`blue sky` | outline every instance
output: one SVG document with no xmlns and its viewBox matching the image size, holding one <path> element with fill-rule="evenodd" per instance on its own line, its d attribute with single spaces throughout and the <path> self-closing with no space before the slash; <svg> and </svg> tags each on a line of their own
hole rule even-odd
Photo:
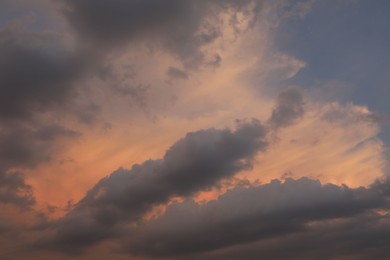
<svg viewBox="0 0 390 260">
<path fill-rule="evenodd" d="M 315 1 L 312 10 L 302 19 L 290 20 L 278 28 L 276 35 L 276 42 L 279 49 L 307 62 L 307 67 L 303 69 L 292 79 L 285 84 L 296 84 L 308 88 L 315 88 L 319 85 L 329 82 L 336 81 L 349 89 L 340 98 L 346 102 L 351 101 L 357 104 L 366 105 L 372 110 L 386 118 L 390 118 L 390 104 L 389 100 L 390 90 L 390 18 L 389 14 L 390 2 L 385 0 L 365 1 Z M 382 138 L 390 145 L 390 128 L 385 125 Z"/>
</svg>

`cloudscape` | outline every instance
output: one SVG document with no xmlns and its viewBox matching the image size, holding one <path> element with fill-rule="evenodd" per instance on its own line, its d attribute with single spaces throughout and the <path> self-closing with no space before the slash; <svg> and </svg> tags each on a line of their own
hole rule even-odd
<svg viewBox="0 0 390 260">
<path fill-rule="evenodd" d="M 384 259 L 390 259 L 390 170 L 389 165 L 390 119 L 390 35 L 388 31 L 390 3 L 384 0 L 198 0 L 2 0 L 0 7 L 0 259 L 12 260 L 117 259 Z"/>
</svg>

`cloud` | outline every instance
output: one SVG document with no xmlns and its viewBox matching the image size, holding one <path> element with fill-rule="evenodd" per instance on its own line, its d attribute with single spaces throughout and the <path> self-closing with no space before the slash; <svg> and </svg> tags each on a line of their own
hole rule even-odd
<svg viewBox="0 0 390 260">
<path fill-rule="evenodd" d="M 58 141 L 77 137 L 81 134 L 76 131 L 63 126 L 60 118 L 68 114 L 79 116 L 85 115 L 84 111 L 77 111 L 75 99 L 81 88 L 80 83 L 86 76 L 92 67 L 90 58 L 86 53 L 70 47 L 55 33 L 27 31 L 15 26 L 6 26 L 0 29 L 0 88 L 1 92 L 0 101 L 0 176 L 2 180 L 0 202 L 23 207 L 30 206 L 35 202 L 32 192 L 32 188 L 27 184 L 21 171 L 34 168 L 43 163 L 48 162 L 56 156 Z"/>
<path fill-rule="evenodd" d="M 183 79 L 188 79 L 188 74 L 184 71 L 174 67 L 169 67 L 168 71 L 167 69 L 167 74 L 170 78 Z"/>
<path fill-rule="evenodd" d="M 302 94 L 299 90 L 295 89 L 289 89 L 280 93 L 277 98 L 277 102 L 275 107 L 272 112 L 271 118 L 269 119 L 269 123 L 275 128 L 285 127 L 293 123 L 297 120 L 303 116 L 305 110 L 304 107 L 304 103 Z"/>
<path fill-rule="evenodd" d="M 108 88 L 111 92 L 115 94 L 121 98 L 130 98 L 132 102 L 137 104 L 144 108 L 146 107 L 148 94 L 149 86 L 144 84 L 137 81 L 136 73 L 131 65 L 125 64 L 127 65 L 111 64 L 107 63 L 99 69 L 98 77 Z"/>
<path fill-rule="evenodd" d="M 346 184 L 352 187 L 367 186 L 383 175 L 387 162 L 385 145 L 378 137 L 381 124 L 374 123 L 369 116 L 373 113 L 366 107 L 350 103 L 344 104 L 337 102 L 313 102 L 310 98 L 310 93 L 305 92 L 304 109 L 304 114 L 287 126 L 278 128 L 272 144 L 265 154 L 261 156 L 261 161 L 255 165 L 254 178 L 260 178 L 263 182 L 279 177 L 284 173 L 288 173 L 295 178 L 307 176 L 326 182 L 337 184 Z"/>
<path fill-rule="evenodd" d="M 164 49 L 179 59 L 188 68 L 196 68 L 206 60 L 205 54 L 201 48 L 215 41 L 223 33 L 218 18 L 222 12 L 233 11 L 246 11 L 246 7 L 254 5 L 251 9 L 258 14 L 261 1 L 198 1 L 180 0 L 156 1 L 146 0 L 142 1 L 136 0 L 131 1 L 117 0 L 113 1 L 103 0 L 96 1 L 88 0 L 77 1 L 73 0 L 65 0 L 62 12 L 80 39 L 93 47 L 107 50 L 124 46 L 139 41 L 147 41 L 149 45 Z M 238 18 L 233 15 L 230 23 L 238 22 Z"/>
<path fill-rule="evenodd" d="M 323 259 L 386 259 L 390 252 L 387 245 L 389 242 L 390 224 L 388 216 L 381 215 L 373 212 L 368 212 L 351 218 L 330 220 L 318 223 L 305 232 L 291 234 L 279 237 L 273 239 L 263 240 L 249 244 L 238 245 L 238 246 L 207 253 L 196 256 L 206 260 L 215 259 L 252 259 L 256 258 L 260 255 L 265 258 L 270 259 L 312 259 L 316 258 Z M 198 259 L 195 257 L 187 257 L 186 259 Z"/>
<path fill-rule="evenodd" d="M 230 190 L 216 200 L 200 205 L 191 200 L 173 203 L 162 216 L 134 229 L 124 245 L 124 250 L 130 254 L 160 257 L 171 257 L 178 258 L 196 253 L 206 252 L 221 248 L 272 239 L 282 239 L 286 236 L 308 234 L 319 231 L 314 223 L 319 222 L 321 231 L 327 226 L 332 229 L 332 235 L 338 240 L 332 243 L 342 243 L 343 233 L 348 230 L 341 230 L 339 235 L 331 220 L 355 218 L 359 221 L 362 214 L 371 214 L 376 209 L 381 208 L 388 209 L 388 201 L 374 189 L 357 188 L 353 189 L 346 186 L 339 186 L 331 184 L 322 185 L 319 181 L 306 178 L 296 180 L 288 179 L 284 182 L 276 180 L 264 185 L 248 187 L 238 187 Z M 318 244 L 324 236 L 311 244 L 317 248 L 324 245 Z M 390 234 L 387 221 L 382 225 L 387 228 L 386 235 Z M 372 231 L 377 232 L 373 237 L 382 236 L 375 227 Z M 351 237 L 351 244 L 359 242 L 360 238 L 355 240 Z M 269 252 L 275 254 L 281 251 L 280 248 L 272 248 L 277 252 Z M 305 252 L 294 252 L 295 256 Z M 240 255 L 236 255 L 235 259 L 241 259 Z M 374 243 L 373 247 L 382 245 Z M 302 244 L 301 240 L 294 244 Z M 320 256 L 317 251 L 316 256 Z"/>
<path fill-rule="evenodd" d="M 157 33 L 159 29 L 171 25 L 180 18 L 185 19 L 185 17 L 181 17 L 190 3 L 186 1 L 172 0 L 164 2 L 154 1 L 124 1 L 120 0 L 112 1 L 107 1 L 103 0 L 97 1 L 92 1 L 86 0 L 80 1 L 66 0 L 63 12 L 69 22 L 81 36 L 87 38 L 92 42 L 98 43 L 105 46 L 110 45 L 115 45 L 123 41 L 127 42 L 143 34 L 153 32 Z"/>
<path fill-rule="evenodd" d="M 55 143 L 58 139 L 78 136 L 78 132 L 65 128 L 59 124 L 44 122 L 39 116 L 45 113 L 51 113 L 55 111 L 62 113 L 64 108 L 76 92 L 76 82 L 83 76 L 86 66 L 83 57 L 71 52 L 62 45 L 55 36 L 48 33 L 38 33 L 25 31 L 14 28 L 5 27 L 0 30 L 0 88 L 1 92 L 0 101 L 0 173 L 1 183 L 0 202 L 26 208 L 32 206 L 35 202 L 32 191 L 32 187 L 24 181 L 24 175 L 14 169 L 23 169 L 36 167 L 40 163 L 49 161 L 54 155 Z"/>
<path fill-rule="evenodd" d="M 62 138 L 73 138 L 79 136 L 79 133 L 72 130 L 67 129 L 62 126 L 54 124 L 49 125 L 27 126 L 12 126 L 8 128 L 6 127 L 0 129 L 0 168 L 29 168 L 34 167 L 38 164 L 45 161 L 49 161 L 54 152 L 54 148 L 53 144 L 55 140 Z"/>
<path fill-rule="evenodd" d="M 15 169 L 19 170 L 31 169 L 48 162 L 57 156 L 58 142 L 65 138 L 72 138 L 79 135 L 75 129 L 77 124 L 72 121 L 76 118 L 80 123 L 92 124 L 97 121 L 97 115 L 106 112 L 103 102 L 111 92 L 99 93 L 100 89 L 87 80 L 101 80 L 98 84 L 106 84 L 108 90 L 120 95 L 120 98 L 130 97 L 131 101 L 145 108 L 149 85 L 136 80 L 129 82 L 131 75 L 129 67 L 117 68 L 108 68 L 104 76 L 102 72 L 112 60 L 108 57 L 112 50 L 121 52 L 119 46 L 139 41 L 151 43 L 155 42 L 157 49 L 162 49 L 178 58 L 182 58 L 186 66 L 181 70 L 169 66 L 168 74 L 186 78 L 186 68 L 193 66 L 201 61 L 207 62 L 202 49 L 220 35 L 220 25 L 213 20 L 214 14 L 232 10 L 243 10 L 251 1 L 236 2 L 232 1 L 199 2 L 171 0 L 162 4 L 155 1 L 63 1 L 61 16 L 64 14 L 73 31 L 69 33 L 59 22 L 62 17 L 57 17 L 52 13 L 47 17 L 42 17 L 42 21 L 51 20 L 54 27 L 40 24 L 40 18 L 31 26 L 19 17 L 10 17 L 11 22 L 0 29 L 0 89 L 3 93 L 0 97 L 0 153 L 4 159 L 0 159 L 0 168 L 2 172 L 9 174 Z M 48 15 L 54 5 L 44 2 L 30 3 L 27 9 L 32 8 L 34 13 Z M 51 127 L 58 127 L 50 137 L 39 134 Z M 61 32 L 61 36 L 53 31 L 53 29 Z M 93 46 L 99 47 L 95 53 Z M 71 33 L 76 31 L 77 37 Z"/>
<path fill-rule="evenodd" d="M 54 237 L 49 238 L 49 242 L 43 242 L 47 247 L 77 253 L 86 246 L 117 236 L 122 223 L 130 223 L 138 221 L 155 206 L 165 204 L 175 197 L 189 197 L 201 191 L 210 189 L 221 181 L 251 167 L 253 159 L 257 152 L 264 150 L 267 146 L 265 139 L 266 129 L 255 119 L 250 122 L 239 122 L 236 130 L 232 131 L 228 129 L 221 130 L 211 129 L 189 133 L 166 151 L 163 160 L 149 160 L 140 165 L 134 165 L 131 170 L 120 169 L 98 182 L 76 206 L 71 212 L 58 221 Z"/>
<path fill-rule="evenodd" d="M 40 125 L 30 125 L 11 124 L 0 127 L 0 202 L 8 204 L 12 204 L 24 208 L 31 206 L 35 203 L 32 187 L 25 182 L 24 175 L 15 169 L 32 169 L 41 163 L 50 161 L 55 154 L 56 150 L 56 142 L 61 139 L 78 137 L 80 133 L 64 128 L 63 126 L 54 124 Z"/>
<path fill-rule="evenodd" d="M 32 187 L 25 182 L 23 175 L 17 172 L 6 172 L 0 171 L 0 202 L 2 203 L 16 205 L 23 209 L 28 209 L 36 203 L 35 199 L 33 195 Z"/>
<path fill-rule="evenodd" d="M 80 53 L 69 50 L 61 43 L 59 39 L 50 34 L 21 31 L 14 29 L 5 28 L 0 31 L 0 89 L 2 93 L 0 97 L 0 120 L 23 120 L 31 118 L 36 113 L 38 113 L 61 109 L 76 93 L 76 82 L 84 76 L 88 61 L 85 56 Z"/>
</svg>

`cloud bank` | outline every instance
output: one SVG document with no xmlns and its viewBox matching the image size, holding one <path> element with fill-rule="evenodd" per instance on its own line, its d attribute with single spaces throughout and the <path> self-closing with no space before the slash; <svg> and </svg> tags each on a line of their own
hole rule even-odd
<svg viewBox="0 0 390 260">
<path fill-rule="evenodd" d="M 349 221 L 351 217 L 357 217 L 366 214 L 375 214 L 375 209 L 388 209 L 389 204 L 388 197 L 382 197 L 376 187 L 369 189 L 362 188 L 352 189 L 345 186 L 339 186 L 330 184 L 322 185 L 319 181 L 305 178 L 296 180 L 288 179 L 283 182 L 275 180 L 268 184 L 245 188 L 241 187 L 230 190 L 216 200 L 200 205 L 191 200 L 172 204 L 167 210 L 165 214 L 136 229 L 134 234 L 129 235 L 127 242 L 123 246 L 128 253 L 156 256 L 177 256 L 208 251 L 221 248 L 253 242 L 281 238 L 319 231 L 316 226 L 333 228 L 332 221 Z M 389 217 L 377 215 L 383 221 L 382 225 L 388 231 Z M 350 239 L 349 244 L 360 243 L 359 239 Z M 383 234 L 379 232 L 374 237 L 378 240 Z M 337 243 L 345 234 L 340 232 Z M 289 246 L 281 244 L 280 251 L 284 251 L 284 247 Z M 304 255 L 304 251 L 295 253 Z M 347 255 L 354 252 L 346 252 Z"/>
</svg>

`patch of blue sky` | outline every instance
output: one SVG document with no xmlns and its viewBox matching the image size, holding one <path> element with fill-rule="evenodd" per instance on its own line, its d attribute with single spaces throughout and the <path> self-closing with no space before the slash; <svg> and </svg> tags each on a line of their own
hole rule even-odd
<svg viewBox="0 0 390 260">
<path fill-rule="evenodd" d="M 293 78 L 282 84 L 289 85 L 297 85 L 307 88 L 313 88 L 326 85 L 327 82 L 337 82 L 341 85 L 350 86 L 348 94 L 338 98 L 343 101 L 351 101 L 357 104 L 366 105 L 373 111 L 385 117 L 390 118 L 390 17 L 390 1 L 384 0 L 336 1 L 318 0 L 304 19 L 294 19 L 282 24 L 275 33 L 275 40 L 278 49 L 306 62 L 307 66 L 303 69 Z M 390 126 L 385 126 L 382 138 L 390 145 Z"/>
</svg>

